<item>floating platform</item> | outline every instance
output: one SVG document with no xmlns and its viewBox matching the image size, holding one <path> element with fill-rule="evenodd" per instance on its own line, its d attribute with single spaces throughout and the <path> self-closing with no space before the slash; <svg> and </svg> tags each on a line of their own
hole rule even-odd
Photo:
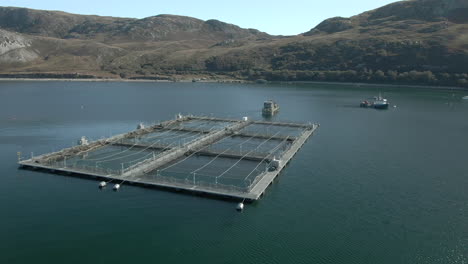
<svg viewBox="0 0 468 264">
<path fill-rule="evenodd" d="M 19 161 L 19 167 L 27 169 L 42 169 L 51 172 L 98 179 L 121 186 L 127 184 L 132 184 L 173 190 L 239 200 L 254 201 L 259 199 L 268 187 L 311 135 L 318 129 L 318 124 L 305 124 L 282 122 L 251 121 L 246 118 L 242 120 L 197 116 L 179 116 L 175 119 L 147 127 L 141 124 L 135 131 L 91 142 L 81 139 L 81 145 Z"/>
</svg>

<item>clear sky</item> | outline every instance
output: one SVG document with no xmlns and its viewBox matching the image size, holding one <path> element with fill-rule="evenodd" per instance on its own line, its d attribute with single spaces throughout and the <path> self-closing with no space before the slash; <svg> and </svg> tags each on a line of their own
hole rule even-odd
<svg viewBox="0 0 468 264">
<path fill-rule="evenodd" d="M 275 35 L 292 35 L 306 32 L 325 19 L 336 16 L 348 17 L 397 1 L 395 0 L 288 0 L 283 1 L 263 0 L 235 0 L 229 1 L 209 0 L 102 0 L 0 0 L 0 6 L 11 6 L 50 10 L 58 10 L 73 13 L 123 17 L 142 18 L 162 14 L 185 15 L 205 20 L 216 19 L 246 28 L 254 28 Z"/>
</svg>

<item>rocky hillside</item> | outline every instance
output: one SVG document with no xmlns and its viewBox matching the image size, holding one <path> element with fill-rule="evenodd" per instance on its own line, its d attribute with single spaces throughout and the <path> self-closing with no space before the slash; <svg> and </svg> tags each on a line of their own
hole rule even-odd
<svg viewBox="0 0 468 264">
<path fill-rule="evenodd" d="M 37 59 L 40 56 L 31 48 L 32 42 L 30 38 L 14 33 L 3 30 L 0 29 L 0 63 L 8 64 L 11 63 L 23 63 Z"/>
<path fill-rule="evenodd" d="M 174 75 L 207 76 L 227 75 L 236 78 L 277 80 L 346 81 L 468 86 L 468 2 L 464 0 L 409 0 L 395 3 L 348 18 L 337 17 L 326 20 L 304 34 L 286 37 L 271 36 L 253 29 L 245 29 L 216 20 L 205 21 L 194 18 L 170 15 L 161 15 L 140 19 L 86 16 L 57 12 L 8 7 L 0 7 L 0 72 L 7 76 L 23 76 L 28 73 L 37 76 L 66 75 L 133 78 L 167 78 Z"/>
<path fill-rule="evenodd" d="M 63 12 L 35 10 L 22 8 L 8 7 L 0 7 L 0 28 L 16 32 L 38 36 L 66 39 L 79 39 L 96 40 L 108 43 L 135 41 L 165 41 L 201 39 L 220 41 L 229 39 L 250 38 L 269 38 L 268 34 L 252 29 L 243 29 L 237 26 L 214 20 L 205 21 L 189 17 L 170 15 L 161 15 L 140 19 L 123 18 L 77 15 Z"/>
</svg>

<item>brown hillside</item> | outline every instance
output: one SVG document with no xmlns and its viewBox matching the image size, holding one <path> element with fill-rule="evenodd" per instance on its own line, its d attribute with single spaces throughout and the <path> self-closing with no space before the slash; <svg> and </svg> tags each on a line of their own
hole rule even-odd
<svg viewBox="0 0 468 264">
<path fill-rule="evenodd" d="M 53 11 L 46 11 L 7 7 L 0 7 L 0 46 L 0 69 L 5 73 L 39 73 L 43 72 L 66 73 L 80 73 L 98 76 L 142 77 L 147 78 L 177 74 L 227 74 L 237 78 L 281 80 L 315 80 L 406 83 L 456 85 L 465 86 L 468 82 L 468 2 L 464 0 L 411 0 L 398 2 L 348 18 L 337 17 L 326 20 L 308 32 L 301 35 L 288 37 L 276 37 L 251 29 L 245 29 L 216 20 L 205 21 L 194 18 L 170 15 L 161 15 L 140 19 L 88 16 L 84 16 Z"/>
</svg>

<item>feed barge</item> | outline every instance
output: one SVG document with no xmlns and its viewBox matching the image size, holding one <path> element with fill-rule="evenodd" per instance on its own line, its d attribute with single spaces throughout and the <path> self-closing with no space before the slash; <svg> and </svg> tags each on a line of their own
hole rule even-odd
<svg viewBox="0 0 468 264">
<path fill-rule="evenodd" d="M 279 111 L 279 106 L 276 102 L 272 100 L 269 100 L 264 102 L 264 105 L 262 109 L 262 114 L 265 116 L 271 116 L 275 114 Z"/>
</svg>

